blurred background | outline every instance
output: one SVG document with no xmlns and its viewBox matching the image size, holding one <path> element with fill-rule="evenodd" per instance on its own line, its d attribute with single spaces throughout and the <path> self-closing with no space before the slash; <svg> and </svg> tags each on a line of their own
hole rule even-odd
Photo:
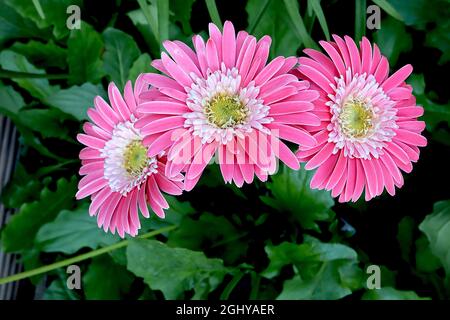
<svg viewBox="0 0 450 320">
<path fill-rule="evenodd" d="M 364 35 L 377 44 L 394 70 L 410 62 L 415 69 L 408 81 L 413 87 L 417 102 L 425 108 L 427 146 L 411 174 L 405 175 L 405 185 L 393 198 L 385 194 L 369 202 L 339 204 L 326 192 L 309 190 L 310 173 L 303 170 L 295 172 L 282 167 L 266 184 L 256 182 L 240 189 L 224 184 L 216 165 L 209 166 L 198 186 L 192 191 L 177 198 L 169 197 L 171 206 L 164 221 L 154 216 L 144 221 L 142 233 L 172 225 L 178 225 L 177 230 L 159 235 L 152 240 L 132 240 L 128 246 L 77 263 L 80 269 L 80 289 L 69 289 L 66 267 L 18 281 L 0 285 L 0 299 L 307 299 L 448 299 L 450 295 L 450 172 L 449 168 L 450 142 L 449 70 L 450 50 L 450 8 L 448 0 L 328 0 L 127 0 L 104 1 L 70 0 L 1 0 L 0 5 L 0 156 L 1 224 L 0 278 L 27 271 L 119 243 L 120 237 L 103 233 L 87 213 L 88 201 L 75 201 L 81 146 L 75 138 L 96 95 L 106 96 L 107 83 L 114 81 L 120 89 L 128 79 L 133 81 L 140 73 L 154 71 L 149 63 L 160 56 L 162 40 L 177 39 L 191 45 L 191 35 L 198 33 L 206 37 L 208 22 L 232 21 L 237 30 L 246 30 L 259 38 L 266 34 L 272 37 L 271 57 L 301 55 L 304 47 L 318 48 L 318 41 L 330 39 L 331 34 L 348 35 L 358 40 Z M 367 268 L 372 264 L 381 269 L 381 290 L 367 289 Z"/>
</svg>

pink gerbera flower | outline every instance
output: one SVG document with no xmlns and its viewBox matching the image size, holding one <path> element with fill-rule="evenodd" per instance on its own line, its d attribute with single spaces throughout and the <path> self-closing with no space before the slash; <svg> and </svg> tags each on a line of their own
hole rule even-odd
<svg viewBox="0 0 450 320">
<path fill-rule="evenodd" d="M 169 147 L 166 173 L 171 176 L 185 170 L 185 190 L 191 190 L 199 179 L 206 165 L 216 153 L 220 167 L 225 182 L 233 182 L 238 186 L 252 182 L 255 175 L 262 181 L 275 172 L 277 158 L 293 169 L 299 169 L 298 159 L 281 139 L 303 146 L 314 146 L 317 141 L 302 127 L 320 125 L 320 119 L 312 113 L 314 100 L 318 98 L 318 93 L 309 89 L 309 83 L 298 79 L 289 73 L 297 63 L 297 57 L 278 57 L 266 65 L 272 38 L 266 36 L 259 40 L 243 31 L 235 35 L 233 24 L 227 21 L 222 34 L 214 24 L 209 25 L 210 38 L 206 42 L 198 35 L 193 37 L 194 51 L 179 41 L 167 41 L 163 44 L 170 56 L 163 52 L 160 60 L 155 60 L 152 65 L 165 75 L 146 74 L 142 77 L 152 88 L 140 96 L 143 101 L 138 108 L 145 116 L 136 123 L 146 137 L 144 141 L 149 147 L 149 156 L 153 156 Z"/>
<path fill-rule="evenodd" d="M 79 175 L 84 175 L 79 184 L 79 190 L 76 196 L 78 200 L 91 195 L 92 202 L 89 209 L 90 216 L 97 215 L 98 226 L 113 233 L 117 230 L 118 234 L 123 238 L 125 233 L 135 236 L 140 228 L 140 223 L 138 215 L 138 207 L 144 217 L 149 217 L 148 204 L 159 217 L 164 218 L 164 209 L 168 209 L 168 204 L 159 190 L 174 195 L 182 194 L 182 175 L 178 174 L 169 179 L 164 175 L 166 159 L 161 152 L 151 157 L 147 157 L 147 148 L 142 144 L 143 137 L 139 129 L 135 127 L 138 115 L 135 107 L 139 101 L 138 96 L 143 89 L 144 84 L 139 76 L 133 92 L 130 80 L 126 84 L 123 98 L 116 86 L 112 82 L 108 89 L 108 93 L 111 107 L 98 95 L 94 101 L 95 107 L 88 110 L 88 114 L 92 121 L 84 124 L 85 133 L 77 136 L 78 141 L 87 146 L 79 153 L 82 164 Z"/>
<path fill-rule="evenodd" d="M 367 201 L 383 192 L 385 188 L 391 196 L 395 194 L 395 186 L 401 187 L 404 182 L 400 170 L 409 173 L 412 169 L 412 163 L 419 159 L 419 148 L 426 145 L 427 141 L 421 134 L 425 127 L 425 123 L 416 119 L 423 114 L 423 108 L 416 105 L 411 86 L 406 84 L 405 80 L 412 72 L 412 65 L 406 65 L 389 77 L 389 62 L 380 52 L 376 45 L 372 48 L 367 38 L 363 38 L 359 49 L 351 38 L 345 35 L 344 39 L 333 35 L 335 42 L 319 42 L 328 56 L 310 48 L 304 51 L 309 57 L 300 57 L 298 71 L 300 77 L 311 81 L 311 88 L 317 89 L 321 96 L 316 102 L 315 112 L 323 121 L 319 128 L 311 128 L 319 145 L 313 147 L 301 146 L 297 154 L 300 161 L 307 162 L 305 169 L 318 168 L 311 182 L 311 188 L 331 190 L 334 197 L 339 196 L 340 202 L 356 201 L 365 189 L 365 197 Z"/>
</svg>

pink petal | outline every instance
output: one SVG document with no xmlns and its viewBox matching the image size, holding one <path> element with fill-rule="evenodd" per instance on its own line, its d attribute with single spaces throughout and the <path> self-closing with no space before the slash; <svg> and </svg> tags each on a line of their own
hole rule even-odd
<svg viewBox="0 0 450 320">
<path fill-rule="evenodd" d="M 153 175 L 151 175 L 146 179 L 148 179 L 147 186 L 149 197 L 153 199 L 161 208 L 165 209 L 169 208 L 169 205 L 161 193 L 158 187 L 158 185 Z"/>
<path fill-rule="evenodd" d="M 124 122 L 125 121 L 129 120 L 130 116 L 130 111 L 128 107 L 122 97 L 118 89 L 115 84 L 111 82 L 108 87 L 108 94 L 111 104 L 111 105 L 116 112 L 121 118 Z"/>
<path fill-rule="evenodd" d="M 235 31 L 234 27 L 232 23 L 227 20 L 224 25 L 223 35 L 222 40 L 222 53 L 223 61 L 226 67 L 230 68 L 234 67 L 235 63 L 236 55 L 236 44 Z"/>
<path fill-rule="evenodd" d="M 145 73 L 147 74 L 143 74 L 143 80 L 149 84 L 157 88 L 170 88 L 175 89 L 180 91 L 184 91 L 183 87 L 176 81 L 164 75 L 162 75 L 154 73 Z"/>
<path fill-rule="evenodd" d="M 333 189 L 338 183 L 344 173 L 347 166 L 347 161 L 351 161 L 345 156 L 344 157 L 344 153 L 345 152 L 341 151 L 339 153 L 339 157 L 337 161 L 333 171 L 331 174 L 327 184 L 325 188 L 329 190 Z"/>
<path fill-rule="evenodd" d="M 362 40 L 360 47 L 361 49 L 361 58 L 362 62 L 361 67 L 361 73 L 364 73 L 369 74 L 370 70 L 371 70 L 372 58 L 372 48 L 369 40 L 365 37 L 363 37 Z"/>
<path fill-rule="evenodd" d="M 273 115 L 275 122 L 294 125 L 304 125 L 315 126 L 320 125 L 320 120 L 317 116 L 312 113 L 308 112 L 304 112 L 304 113 L 293 114 L 283 115 Z"/>
<path fill-rule="evenodd" d="M 306 164 L 305 169 L 310 170 L 315 168 L 319 166 L 327 160 L 332 154 L 333 148 L 334 150 L 334 145 L 329 143 L 324 146 L 310 161 Z"/>
<path fill-rule="evenodd" d="M 314 109 L 314 105 L 310 102 L 304 101 L 288 101 L 286 102 L 282 102 L 270 105 L 270 109 L 269 114 L 270 116 L 275 115 L 283 115 L 288 114 L 299 113 L 313 110 Z"/>
<path fill-rule="evenodd" d="M 162 174 L 158 174 L 154 176 L 156 180 L 160 189 L 166 193 L 173 195 L 181 195 L 182 193 L 182 189 L 175 183 L 166 177 Z"/>
<path fill-rule="evenodd" d="M 361 58 L 359 54 L 359 51 L 354 41 L 348 35 L 344 37 L 350 57 L 351 66 L 354 74 L 356 73 L 359 74 L 361 73 Z"/>
<path fill-rule="evenodd" d="M 355 185 L 352 197 L 352 201 L 355 202 L 359 199 L 364 189 L 365 181 L 365 177 L 364 170 L 361 163 L 361 160 L 357 159 L 352 159 L 349 161 L 354 161 L 356 165 L 356 178 Z"/>
<path fill-rule="evenodd" d="M 169 116 L 171 117 L 166 117 L 152 122 L 147 126 L 146 126 L 141 129 L 141 133 L 145 135 L 149 135 L 169 130 L 178 128 L 182 128 L 185 121 L 185 118 L 181 116 Z"/>
<path fill-rule="evenodd" d="M 419 134 L 407 130 L 401 129 L 400 128 L 396 130 L 396 134 L 395 138 L 398 140 L 408 144 L 417 146 L 421 147 L 425 147 L 427 145 L 427 141 L 426 138 Z"/>
<path fill-rule="evenodd" d="M 218 51 L 216 45 L 212 39 L 207 40 L 206 49 L 206 56 L 209 69 L 213 72 L 219 69 L 219 64 Z"/>
<path fill-rule="evenodd" d="M 78 134 L 77 136 L 77 140 L 81 143 L 87 146 L 95 149 L 99 149 L 99 150 L 103 148 L 105 144 L 105 140 L 103 140 L 99 138 L 84 134 Z"/>
<path fill-rule="evenodd" d="M 164 66 L 166 68 L 169 75 L 184 87 L 190 87 L 193 81 L 192 80 L 186 72 L 179 66 L 164 52 L 161 55 L 161 59 Z"/>
<path fill-rule="evenodd" d="M 184 103 L 165 101 L 152 101 L 148 102 L 145 102 L 139 105 L 139 112 L 144 113 L 155 114 L 178 115 L 183 114 L 190 111 L 188 107 Z"/>
<path fill-rule="evenodd" d="M 151 144 L 148 149 L 148 156 L 150 157 L 154 157 L 159 154 L 164 150 L 165 150 L 173 144 L 173 134 L 175 130 L 170 130 L 158 136 Z"/>
<path fill-rule="evenodd" d="M 209 23 L 208 27 L 209 29 L 210 39 L 214 42 L 217 54 L 218 61 L 222 61 L 222 35 L 220 31 L 217 26 L 212 23 Z"/>
<path fill-rule="evenodd" d="M 330 57 L 337 70 L 339 74 L 345 74 L 346 69 L 343 61 L 341 56 L 335 48 L 329 43 L 325 41 L 319 41 L 319 43 L 324 49 Z"/>
<path fill-rule="evenodd" d="M 145 218 L 149 218 L 150 214 L 148 208 L 146 198 L 146 189 L 147 188 L 143 187 L 138 191 L 138 202 L 140 210 L 142 214 Z"/>
<path fill-rule="evenodd" d="M 263 85 L 273 77 L 276 73 L 284 64 L 285 57 L 278 57 L 273 60 L 265 67 L 262 70 L 256 77 L 254 80 L 256 86 L 261 86 Z"/>
<path fill-rule="evenodd" d="M 180 68 L 188 75 L 192 72 L 198 76 L 202 75 L 200 71 L 196 65 L 190 57 L 186 54 L 184 50 L 179 47 L 178 45 L 171 41 L 167 40 L 163 42 L 163 45 Z"/>
<path fill-rule="evenodd" d="M 317 142 L 315 138 L 311 136 L 311 134 L 304 130 L 300 128 L 286 125 L 277 123 L 272 123 L 265 126 L 272 130 L 278 130 L 278 136 L 283 139 L 303 146 L 310 147 L 316 146 Z"/>
<path fill-rule="evenodd" d="M 406 65 L 401 68 L 382 83 L 381 86 L 385 92 L 387 92 L 392 89 L 398 86 L 405 81 L 412 72 L 413 70 L 412 66 L 409 64 L 407 65 Z"/>
</svg>

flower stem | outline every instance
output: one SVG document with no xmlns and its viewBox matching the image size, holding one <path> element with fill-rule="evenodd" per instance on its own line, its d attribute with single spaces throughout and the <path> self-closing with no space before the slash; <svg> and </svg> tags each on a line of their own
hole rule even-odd
<svg viewBox="0 0 450 320">
<path fill-rule="evenodd" d="M 223 29 L 223 25 L 217 8 L 215 0 L 205 0 L 206 4 L 210 17 L 212 21 L 219 29 Z"/>
<path fill-rule="evenodd" d="M 27 278 L 51 271 L 66 266 L 82 261 L 95 257 L 114 250 L 125 247 L 129 244 L 129 240 L 123 240 L 123 241 L 98 249 L 73 257 L 34 269 L 3 278 L 0 278 L 0 285 L 15 281 L 21 280 Z M 169 226 L 160 229 L 149 232 L 138 237 L 142 239 L 150 238 L 162 233 L 171 231 L 177 228 L 177 226 Z"/>
<path fill-rule="evenodd" d="M 366 24 L 366 11 L 367 9 L 366 4 L 366 0 L 355 0 L 355 41 L 360 41 L 365 34 Z"/>
</svg>

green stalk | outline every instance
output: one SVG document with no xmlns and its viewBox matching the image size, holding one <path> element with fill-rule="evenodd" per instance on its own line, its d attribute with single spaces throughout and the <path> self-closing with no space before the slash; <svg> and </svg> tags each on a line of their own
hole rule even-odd
<svg viewBox="0 0 450 320">
<path fill-rule="evenodd" d="M 330 41 L 330 35 L 326 19 L 323 12 L 320 2 L 320 0 L 311 0 L 307 2 L 309 3 L 307 4 L 311 4 L 312 9 L 315 13 L 316 16 L 323 31 L 327 41 Z"/>
<path fill-rule="evenodd" d="M 261 277 L 256 272 L 252 271 L 251 274 L 251 290 L 249 298 L 251 300 L 256 300 L 258 299 L 260 283 Z"/>
<path fill-rule="evenodd" d="M 206 5 L 211 19 L 214 24 L 220 29 L 223 29 L 223 25 L 217 8 L 215 0 L 205 0 Z"/>
<path fill-rule="evenodd" d="M 234 275 L 234 276 L 223 291 L 220 297 L 220 300 L 228 300 L 231 293 L 235 288 L 237 284 L 238 284 L 245 274 L 241 272 L 239 272 Z"/>
<path fill-rule="evenodd" d="M 366 0 L 355 0 L 355 41 L 357 42 L 362 39 L 362 38 L 365 34 L 366 26 Z"/>
<path fill-rule="evenodd" d="M 41 274 L 63 267 L 95 257 L 126 246 L 129 244 L 129 240 L 123 240 L 123 241 L 116 243 L 112 245 L 95 250 L 70 258 L 47 265 L 34 269 L 3 278 L 0 278 L 0 285 L 15 281 L 16 281 L 31 277 Z M 157 235 L 162 233 L 171 231 L 177 228 L 177 226 L 169 226 L 160 229 L 149 232 L 144 235 L 137 237 L 141 239 L 150 238 Z"/>
</svg>

